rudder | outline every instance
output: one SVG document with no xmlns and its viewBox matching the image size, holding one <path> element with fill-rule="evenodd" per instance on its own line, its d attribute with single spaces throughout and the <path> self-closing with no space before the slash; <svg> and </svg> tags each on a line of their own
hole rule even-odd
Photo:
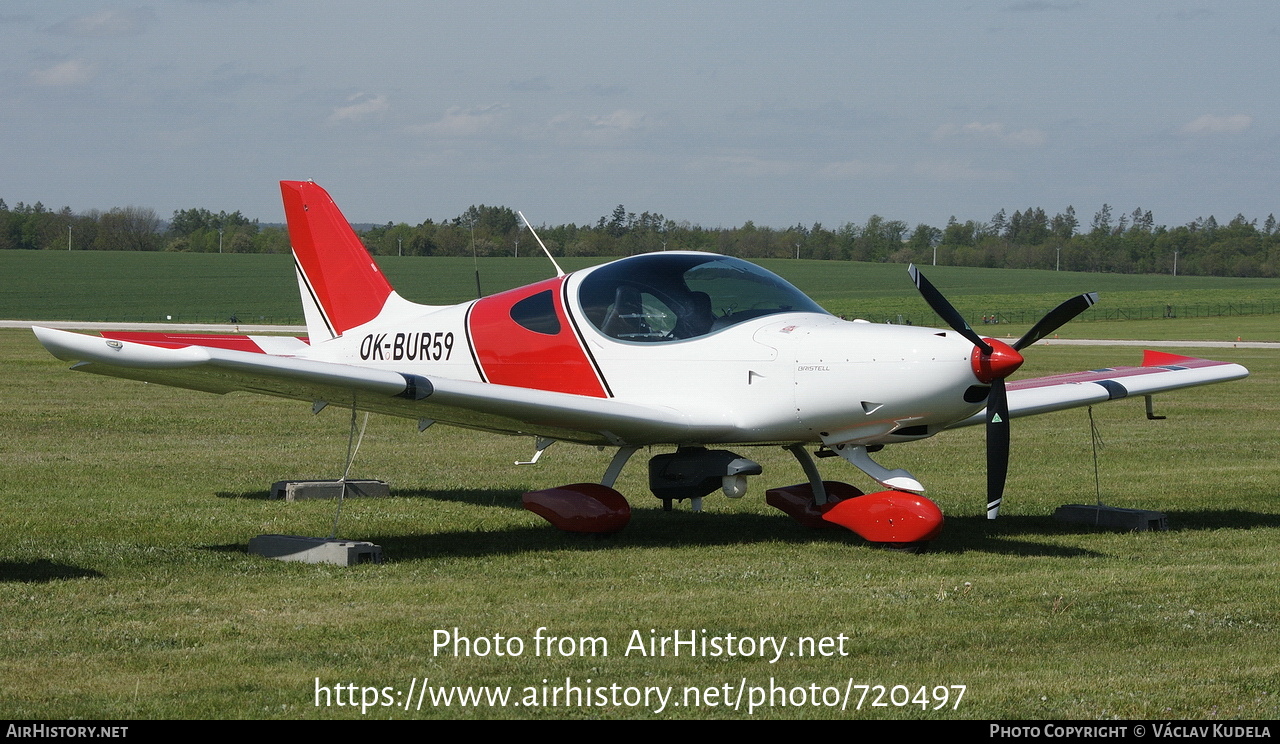
<svg viewBox="0 0 1280 744">
<path fill-rule="evenodd" d="M 330 196 L 321 186 L 309 181 L 280 181 L 282 197 L 310 335 L 313 343 L 338 336 L 377 317 L 392 294 L 393 289 Z"/>
</svg>

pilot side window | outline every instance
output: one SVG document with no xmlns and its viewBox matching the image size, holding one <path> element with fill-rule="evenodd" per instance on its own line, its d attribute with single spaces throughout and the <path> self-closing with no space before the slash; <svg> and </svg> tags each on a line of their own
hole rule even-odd
<svg viewBox="0 0 1280 744">
<path fill-rule="evenodd" d="M 657 296 L 634 286 L 622 285 L 615 290 L 615 299 L 604 314 L 599 326 L 606 335 L 623 340 L 636 341 L 652 341 L 669 340 L 677 322 L 677 313 Z"/>
<path fill-rule="evenodd" d="M 554 300 L 551 289 L 530 296 L 514 304 L 510 311 L 511 318 L 519 325 L 533 332 L 550 335 L 560 334 L 561 326 L 554 307 Z"/>
</svg>

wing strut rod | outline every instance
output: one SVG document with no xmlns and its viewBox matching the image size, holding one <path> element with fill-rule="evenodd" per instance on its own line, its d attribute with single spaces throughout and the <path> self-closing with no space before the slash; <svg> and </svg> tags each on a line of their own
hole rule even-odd
<svg viewBox="0 0 1280 744">
<path fill-rule="evenodd" d="M 1098 428 L 1094 420 L 1092 412 L 1092 406 L 1088 406 L 1087 410 L 1092 442 L 1096 497 L 1098 505 L 1103 505 L 1101 496 L 1099 467 L 1098 456 L 1098 450 L 1105 446 Z"/>
<path fill-rule="evenodd" d="M 358 438 L 356 431 L 356 396 L 353 395 L 351 407 L 351 417 L 346 462 L 340 482 L 342 486 L 334 519 L 332 530 L 329 539 L 336 539 L 340 516 L 347 489 L 347 482 L 349 473 L 363 438 L 369 417 L 369 412 L 365 413 L 364 421 L 360 428 Z"/>
</svg>

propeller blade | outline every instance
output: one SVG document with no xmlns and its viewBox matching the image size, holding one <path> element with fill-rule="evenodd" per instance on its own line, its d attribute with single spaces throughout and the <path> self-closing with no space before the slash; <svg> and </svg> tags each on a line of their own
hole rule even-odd
<svg viewBox="0 0 1280 744">
<path fill-rule="evenodd" d="M 1011 346 L 1016 350 L 1020 350 L 1037 342 L 1074 318 L 1097 302 L 1098 298 L 1097 293 L 1085 293 L 1072 298 L 1064 302 L 1044 316 L 1022 337 Z"/>
<path fill-rule="evenodd" d="M 982 355 L 973 357 L 975 374 L 981 382 L 990 381 L 986 418 L 987 478 L 987 519 L 996 519 L 1002 502 L 1008 470 L 1010 451 L 1009 407 L 1005 380 L 1022 362 L 1020 350 L 1040 340 L 1074 318 L 1094 304 L 1099 297 L 1096 293 L 1086 293 L 1067 300 L 1040 319 L 1026 334 L 1010 347 L 1000 343 L 999 348 L 979 336 L 950 303 L 913 264 L 907 269 L 918 290 L 934 312 L 954 330 L 972 343 Z"/>
<path fill-rule="evenodd" d="M 1008 468 L 1010 445 L 1010 436 L 1008 404 L 1004 378 L 997 378 L 992 383 L 987 405 L 987 426 L 986 430 L 987 446 L 987 514 L 989 520 L 997 517 L 1003 496 Z"/>
<path fill-rule="evenodd" d="M 910 275 L 917 288 L 929 306 L 954 330 L 959 333 L 981 350 L 985 354 L 992 353 L 992 347 L 979 336 L 969 325 L 962 316 L 937 289 L 936 289 L 912 263 L 908 269 Z"/>
</svg>

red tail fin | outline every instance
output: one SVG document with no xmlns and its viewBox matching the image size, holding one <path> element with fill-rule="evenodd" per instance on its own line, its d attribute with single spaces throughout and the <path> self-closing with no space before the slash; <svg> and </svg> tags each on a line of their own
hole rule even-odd
<svg viewBox="0 0 1280 744">
<path fill-rule="evenodd" d="M 312 182 L 282 181 L 281 186 L 290 239 L 301 280 L 311 297 L 304 297 L 304 304 L 310 299 L 319 309 L 331 335 L 336 336 L 377 317 L 393 290 L 332 199 L 324 189 Z"/>
</svg>

